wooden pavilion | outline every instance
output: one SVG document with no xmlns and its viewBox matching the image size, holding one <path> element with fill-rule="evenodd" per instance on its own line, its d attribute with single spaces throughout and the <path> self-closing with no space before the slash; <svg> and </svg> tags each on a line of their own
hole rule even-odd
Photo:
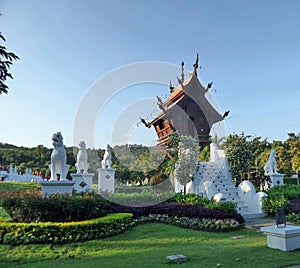
<svg viewBox="0 0 300 268">
<path fill-rule="evenodd" d="M 180 134 L 190 136 L 197 140 L 202 148 L 210 144 L 210 136 L 209 134 L 213 124 L 221 121 L 228 115 L 229 111 L 224 113 L 224 115 L 219 114 L 206 98 L 205 93 L 212 87 L 212 82 L 205 87 L 202 84 L 197 77 L 198 59 L 198 53 L 197 55 L 197 59 L 194 65 L 194 70 L 188 79 L 184 80 L 184 62 L 181 63 L 181 78 L 177 78 L 179 85 L 175 90 L 170 81 L 170 94 L 167 100 L 163 102 L 157 95 L 158 102 L 157 103 L 162 112 L 156 118 L 148 123 L 142 118 L 140 119 L 149 129 L 152 125 L 155 129 L 161 145 L 167 143 L 169 135 L 175 131 Z"/>
</svg>

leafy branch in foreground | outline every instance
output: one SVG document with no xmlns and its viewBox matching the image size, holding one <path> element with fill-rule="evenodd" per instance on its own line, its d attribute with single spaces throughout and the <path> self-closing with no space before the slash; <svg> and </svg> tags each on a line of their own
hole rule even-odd
<svg viewBox="0 0 300 268">
<path fill-rule="evenodd" d="M 5 83 L 7 78 L 13 79 L 13 77 L 9 70 L 12 64 L 13 60 L 17 60 L 20 58 L 12 52 L 8 52 L 5 46 L 1 45 L 0 46 L 0 94 L 4 93 L 7 94 L 8 92 L 8 87 Z M 0 31 L 0 39 L 5 42 L 6 41 L 4 37 Z"/>
</svg>

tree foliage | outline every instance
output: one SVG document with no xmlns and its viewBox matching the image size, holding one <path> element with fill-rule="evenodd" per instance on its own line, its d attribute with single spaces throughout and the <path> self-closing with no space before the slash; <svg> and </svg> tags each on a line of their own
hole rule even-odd
<svg viewBox="0 0 300 268">
<path fill-rule="evenodd" d="M 191 137 L 187 136 L 179 136 L 180 140 L 177 151 L 178 151 L 178 161 L 175 165 L 175 177 L 184 187 L 184 194 L 185 192 L 185 188 L 187 183 L 192 180 L 195 168 L 196 168 L 197 160 L 198 156 L 199 148 L 197 141 Z"/>
<path fill-rule="evenodd" d="M 13 62 L 13 60 L 16 60 L 20 58 L 12 52 L 8 52 L 5 46 L 1 45 L 0 46 L 0 94 L 4 93 L 7 94 L 8 92 L 8 87 L 6 84 L 6 79 L 8 78 L 13 79 L 13 77 L 11 73 L 9 71 L 11 66 Z M 1 39 L 4 43 L 6 41 L 4 37 L 0 31 L 0 41 Z"/>
<path fill-rule="evenodd" d="M 244 133 L 243 132 L 240 136 L 236 134 L 229 135 L 227 139 L 227 144 L 225 149 L 228 160 L 232 170 L 232 177 L 239 181 L 243 178 L 243 174 L 249 171 L 252 162 L 254 158 L 254 155 L 252 151 L 251 144 L 249 140 L 249 137 L 244 135 Z"/>
<path fill-rule="evenodd" d="M 271 150 L 272 149 L 276 150 L 277 154 L 276 158 L 277 162 L 277 172 L 284 174 L 288 177 L 294 172 L 300 170 L 300 136 L 293 133 L 288 133 L 288 139 L 284 141 L 274 141 L 270 143 L 265 139 L 262 140 L 261 137 L 256 137 L 246 136 L 243 132 L 241 135 L 233 134 L 228 136 L 225 151 L 232 169 L 233 177 L 239 181 L 244 178 L 247 173 L 254 167 L 259 174 L 264 174 L 263 168 L 268 160 Z"/>
<path fill-rule="evenodd" d="M 232 169 L 233 177 L 238 181 L 247 177 L 248 173 L 255 168 L 255 173 L 264 174 L 263 168 L 268 160 L 271 149 L 277 150 L 277 171 L 288 176 L 295 172 L 300 170 L 300 136 L 293 133 L 288 133 L 288 139 L 284 141 L 274 141 L 270 143 L 264 138 L 247 136 L 243 133 L 241 135 L 233 134 L 228 136 L 225 151 Z M 146 178 L 150 179 L 154 176 L 156 182 L 166 178 L 166 176 L 173 176 L 175 168 L 175 163 L 179 163 L 178 159 L 180 136 L 175 135 L 166 149 L 173 159 L 166 156 L 162 159 L 157 160 L 153 148 L 141 145 L 125 145 L 115 146 L 112 151 L 112 159 L 113 167 L 116 168 L 116 179 L 124 183 L 129 180 L 137 182 Z M 33 172 L 40 174 L 46 177 L 50 175 L 49 165 L 50 163 L 50 156 L 53 149 L 40 145 L 32 148 L 22 147 L 4 143 L 0 143 L 0 168 L 8 168 L 9 164 L 16 165 L 19 173 L 24 173 L 26 168 L 31 168 Z M 103 158 L 105 150 L 103 149 L 87 148 L 89 167 L 89 172 L 97 173 L 97 169 L 101 166 L 100 162 Z M 75 165 L 78 148 L 70 147 L 66 147 L 67 157 L 67 164 L 71 165 L 70 172 L 75 172 Z M 209 147 L 205 147 L 198 155 L 198 144 L 192 142 L 186 147 L 191 149 L 194 145 L 197 150 L 196 157 L 199 161 L 209 161 Z M 181 162 L 182 169 L 186 169 L 185 174 L 181 176 L 184 185 L 192 178 L 187 170 L 191 168 L 189 161 L 185 164 Z M 96 175 L 94 179 L 97 180 Z"/>
<path fill-rule="evenodd" d="M 161 166 L 165 164 L 166 159 L 161 159 L 157 162 L 155 153 L 150 154 L 151 148 L 140 145 L 134 145 L 130 146 L 128 154 L 128 145 L 121 145 L 113 148 L 112 153 L 112 159 L 113 167 L 116 168 L 116 179 L 124 183 L 129 180 L 134 181 L 144 180 L 146 178 L 150 178 L 155 174 L 160 172 Z M 49 165 L 50 163 L 52 148 L 48 148 L 42 145 L 31 148 L 14 146 L 10 144 L 0 143 L 0 166 L 7 169 L 10 164 L 17 167 L 18 173 L 24 173 L 27 167 L 32 169 L 33 172 L 46 177 L 50 175 Z M 101 163 L 105 150 L 103 149 L 88 148 L 87 150 L 89 166 L 89 172 L 93 173 L 97 173 L 97 169 L 101 167 Z M 67 164 L 71 166 L 69 173 L 74 173 L 76 170 L 75 165 L 78 148 L 76 147 L 66 147 L 67 160 Z M 160 165 L 156 165 L 159 161 L 163 161 Z M 115 154 L 115 149 L 119 153 Z M 67 178 L 71 178 L 69 174 Z M 95 180 L 97 180 L 95 175 Z"/>
</svg>

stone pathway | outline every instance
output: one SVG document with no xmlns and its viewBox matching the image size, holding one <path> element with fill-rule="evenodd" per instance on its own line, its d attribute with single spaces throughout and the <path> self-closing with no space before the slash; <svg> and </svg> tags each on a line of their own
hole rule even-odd
<svg viewBox="0 0 300 268">
<path fill-rule="evenodd" d="M 276 220 L 273 218 L 269 218 L 263 217 L 265 218 L 260 218 L 246 219 L 245 221 L 245 225 L 247 228 L 251 228 L 257 230 L 255 231 L 260 232 L 260 228 L 266 226 L 276 225 Z"/>
<path fill-rule="evenodd" d="M 251 228 L 257 230 L 255 231 L 260 232 L 260 228 L 263 227 L 267 226 L 276 225 L 276 220 L 273 218 L 263 217 L 265 218 L 257 218 L 249 219 L 245 219 L 245 225 L 247 228 Z M 294 225 L 293 223 L 289 222 L 285 223 L 287 224 Z"/>
</svg>

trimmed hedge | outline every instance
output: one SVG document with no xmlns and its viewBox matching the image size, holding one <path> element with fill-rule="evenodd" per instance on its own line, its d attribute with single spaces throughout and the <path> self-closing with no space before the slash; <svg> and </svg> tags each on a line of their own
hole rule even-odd
<svg viewBox="0 0 300 268">
<path fill-rule="evenodd" d="M 50 222 L 46 223 L 22 223 L 0 222 L 0 243 L 16 245 L 23 244 L 47 244 L 51 243 L 56 244 L 61 244 L 75 242 L 82 242 L 90 240 L 106 238 L 123 232 L 132 226 L 132 214 L 128 213 L 118 213 L 116 214 L 111 214 L 104 217 L 86 221 L 62 223 L 54 223 Z"/>
<path fill-rule="evenodd" d="M 158 222 L 178 226 L 184 228 L 199 230 L 204 231 L 219 232 L 232 231 L 240 228 L 244 225 L 239 223 L 237 220 L 231 219 L 225 219 L 221 220 L 205 218 L 199 219 L 201 218 L 176 217 L 178 216 L 172 217 L 167 216 L 169 215 L 160 215 L 150 214 L 150 215 L 139 218 L 134 221 L 138 223 L 153 222 Z"/>
<path fill-rule="evenodd" d="M 244 218 L 232 208 L 231 203 L 226 204 L 222 207 L 219 202 L 215 205 L 209 201 L 208 207 L 203 207 L 203 204 L 191 204 L 171 202 L 166 202 L 144 207 L 130 207 L 113 204 L 97 194 L 91 194 L 87 193 L 79 195 L 52 195 L 46 198 L 42 198 L 39 192 L 27 192 L 23 193 L 14 193 L 0 196 L 0 204 L 10 216 L 14 222 L 64 222 L 81 221 L 100 217 L 109 214 L 123 212 L 132 213 L 135 218 L 152 214 L 156 214 L 167 215 L 171 217 L 207 218 L 220 220 L 223 219 L 236 219 L 240 224 L 244 222 Z"/>
<path fill-rule="evenodd" d="M 203 197 L 196 194 L 189 193 L 185 194 L 177 193 L 168 200 L 166 201 L 171 202 L 184 203 L 192 205 L 199 205 L 205 208 L 216 210 L 231 211 L 236 212 L 236 204 L 232 202 L 218 202 L 213 199 L 214 198 L 209 199 L 208 197 Z"/>
<path fill-rule="evenodd" d="M 91 193 L 78 194 L 71 196 L 67 194 L 63 195 L 60 194 L 52 195 L 46 198 L 41 198 L 41 191 L 25 191 L 21 192 L 10 192 L 0 195 L 0 204 L 10 216 L 13 222 L 66 222 L 81 221 L 100 217 L 110 213 L 111 203 L 97 194 Z"/>
<path fill-rule="evenodd" d="M 134 218 L 138 218 L 152 214 L 168 215 L 170 217 L 175 217 L 200 218 L 200 219 L 205 218 L 220 220 L 227 219 L 233 219 L 241 224 L 245 222 L 245 221 L 241 214 L 234 211 L 212 210 L 214 209 L 204 208 L 199 205 L 191 205 L 183 203 L 182 204 L 178 203 L 172 203 L 166 202 L 155 205 L 146 207 L 129 207 L 117 205 L 113 206 L 113 212 L 127 212 L 133 214 Z"/>
</svg>

